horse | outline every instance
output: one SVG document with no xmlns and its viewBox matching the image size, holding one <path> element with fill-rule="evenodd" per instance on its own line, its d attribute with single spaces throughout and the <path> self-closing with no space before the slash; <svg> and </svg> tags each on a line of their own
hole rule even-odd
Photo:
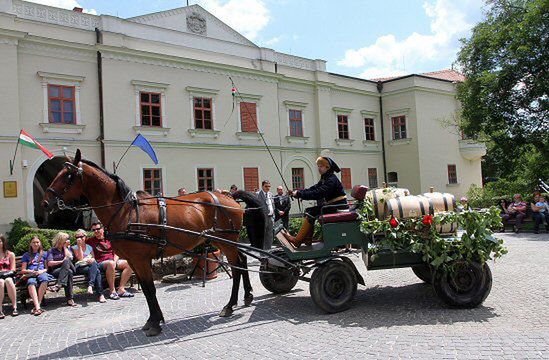
<svg viewBox="0 0 549 360">
<path fill-rule="evenodd" d="M 54 211 L 62 204 L 68 204 L 84 196 L 109 233 L 120 234 L 127 230 L 129 223 L 136 222 L 147 224 L 160 224 L 161 219 L 159 199 L 143 191 L 133 192 L 118 176 L 107 171 L 89 160 L 82 159 L 81 153 L 78 149 L 73 160 L 69 158 L 47 189 L 42 202 L 42 207 L 47 211 Z M 244 221 L 246 225 L 251 245 L 257 248 L 263 248 L 266 225 L 269 220 L 264 205 L 254 193 L 238 191 L 231 196 L 219 193 L 201 192 L 180 196 L 176 198 L 165 198 L 167 226 L 199 232 L 210 230 L 209 234 L 236 242 Z M 159 256 L 159 246 L 156 244 L 116 238 L 112 240 L 112 246 L 115 253 L 122 258 L 127 260 L 134 272 L 146 298 L 150 315 L 142 329 L 147 336 L 157 336 L 162 330 L 160 324 L 165 322 L 157 297 L 152 274 L 151 261 Z M 229 301 L 220 312 L 218 316 L 227 317 L 233 315 L 233 308 L 237 303 L 240 280 L 243 279 L 245 305 L 249 306 L 253 299 L 252 288 L 247 267 L 247 257 L 230 242 L 210 242 L 224 253 L 231 268 L 233 276 L 232 289 Z M 172 256 L 192 249 L 207 241 L 202 237 L 156 227 L 147 229 L 147 235 L 158 238 L 163 237 L 168 241 L 163 250 L 163 256 Z M 237 200 L 243 201 L 251 212 L 241 208 Z"/>
</svg>

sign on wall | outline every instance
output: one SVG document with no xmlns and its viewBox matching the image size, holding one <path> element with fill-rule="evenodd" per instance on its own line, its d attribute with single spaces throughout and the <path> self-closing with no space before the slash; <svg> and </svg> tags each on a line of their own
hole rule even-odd
<svg viewBox="0 0 549 360">
<path fill-rule="evenodd" d="M 15 181 L 4 181 L 3 183 L 4 197 L 7 198 L 13 198 L 17 197 L 17 182 Z"/>
</svg>

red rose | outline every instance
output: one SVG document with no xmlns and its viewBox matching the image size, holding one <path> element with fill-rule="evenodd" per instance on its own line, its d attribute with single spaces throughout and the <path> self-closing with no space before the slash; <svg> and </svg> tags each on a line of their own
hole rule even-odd
<svg viewBox="0 0 549 360">
<path fill-rule="evenodd" d="M 433 216 L 431 215 L 425 215 L 423 218 L 423 224 L 426 225 L 431 225 L 433 221 Z"/>
<path fill-rule="evenodd" d="M 396 227 L 397 227 L 399 223 L 397 219 L 393 217 L 392 217 L 389 223 L 390 223 L 391 227 L 395 228 Z"/>
</svg>

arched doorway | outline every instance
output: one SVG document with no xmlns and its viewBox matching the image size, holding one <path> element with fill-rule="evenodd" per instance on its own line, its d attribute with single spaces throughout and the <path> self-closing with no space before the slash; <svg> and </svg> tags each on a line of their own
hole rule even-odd
<svg viewBox="0 0 549 360">
<path fill-rule="evenodd" d="M 63 168 L 63 164 L 68 160 L 63 156 L 57 156 L 44 162 L 38 167 L 33 180 L 33 193 L 34 215 L 34 220 L 38 226 L 42 228 L 61 229 L 74 230 L 83 227 L 83 222 L 81 214 L 70 210 L 58 211 L 51 214 L 43 210 L 41 204 L 47 188 L 51 183 L 59 171 Z M 84 198 L 79 201 L 80 204 L 87 203 L 86 199 Z"/>
</svg>

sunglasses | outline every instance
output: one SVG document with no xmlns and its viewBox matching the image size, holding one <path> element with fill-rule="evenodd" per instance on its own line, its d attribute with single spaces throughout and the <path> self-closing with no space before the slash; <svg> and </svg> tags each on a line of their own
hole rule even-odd
<svg viewBox="0 0 549 360">
<path fill-rule="evenodd" d="M 85 238 L 85 236 L 83 235 L 79 236 L 74 237 L 77 239 Z"/>
<path fill-rule="evenodd" d="M 102 229 L 101 227 L 99 228 L 90 229 L 93 231 L 98 231 Z"/>
</svg>

